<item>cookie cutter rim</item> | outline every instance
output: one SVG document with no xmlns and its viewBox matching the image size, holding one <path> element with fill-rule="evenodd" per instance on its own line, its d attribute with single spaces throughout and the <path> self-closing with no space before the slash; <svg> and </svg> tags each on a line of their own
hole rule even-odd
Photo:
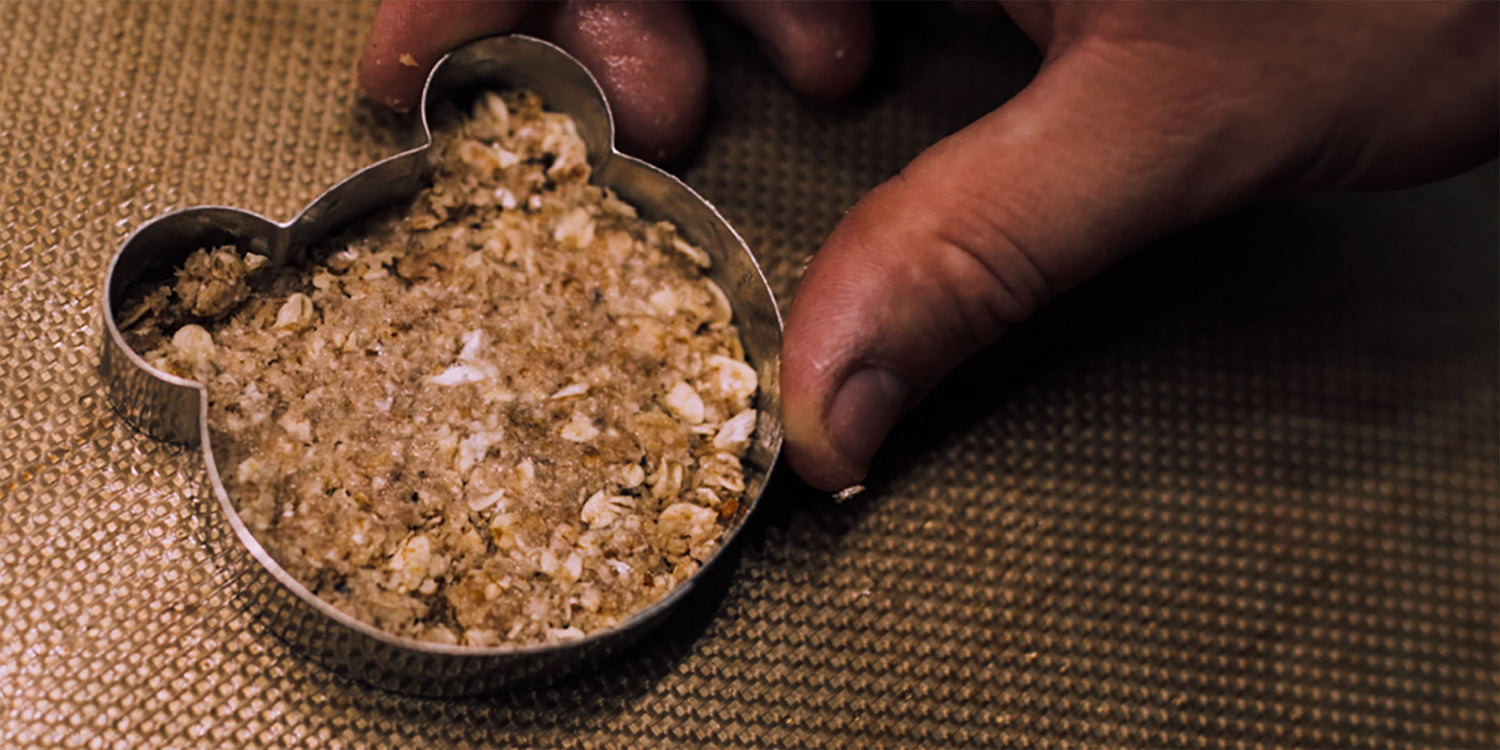
<svg viewBox="0 0 1500 750">
<path fill-rule="evenodd" d="M 250 211 L 223 206 L 198 206 L 169 212 L 143 223 L 130 234 L 108 264 L 102 292 L 103 339 L 98 367 L 113 405 L 129 424 L 151 437 L 202 449 L 211 497 L 196 498 L 205 540 L 217 564 L 224 565 L 253 612 L 269 622 L 274 633 L 326 666 L 382 688 L 419 695 L 456 696 L 549 681 L 611 657 L 649 633 L 728 555 L 761 502 L 766 486 L 779 461 L 782 438 L 779 396 L 780 313 L 764 274 L 742 238 L 708 201 L 669 173 L 616 149 L 612 111 L 597 81 L 582 64 L 552 43 L 518 34 L 477 40 L 446 55 L 434 65 L 423 86 L 413 135 L 417 144 L 356 171 L 328 188 L 288 221 L 278 223 Z M 449 95 L 481 88 L 531 88 L 554 110 L 571 114 L 586 145 L 594 183 L 610 187 L 649 218 L 669 220 L 715 261 L 708 274 L 726 291 L 748 356 L 760 380 L 757 428 L 746 460 L 747 488 L 738 515 L 700 568 L 660 599 L 608 629 L 575 640 L 520 646 L 480 647 L 431 643 L 388 633 L 332 607 L 283 569 L 245 526 L 223 486 L 210 436 L 205 385 L 155 369 L 127 344 L 114 316 L 127 288 L 149 273 L 177 268 L 192 250 L 228 239 L 242 252 L 260 252 L 279 267 L 314 243 L 378 209 L 414 196 L 427 181 L 427 154 L 433 143 L 429 109 Z"/>
</svg>

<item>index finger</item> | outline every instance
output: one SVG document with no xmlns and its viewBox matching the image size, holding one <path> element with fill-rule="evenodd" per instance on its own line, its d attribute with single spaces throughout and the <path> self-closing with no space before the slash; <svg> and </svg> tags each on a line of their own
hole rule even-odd
<svg viewBox="0 0 1500 750">
<path fill-rule="evenodd" d="M 517 29 L 532 4 L 523 0 L 383 0 L 377 9 L 358 69 L 359 81 L 367 96 L 394 109 L 405 111 L 414 106 L 427 75 L 438 60 L 450 50 L 476 39 Z"/>
</svg>

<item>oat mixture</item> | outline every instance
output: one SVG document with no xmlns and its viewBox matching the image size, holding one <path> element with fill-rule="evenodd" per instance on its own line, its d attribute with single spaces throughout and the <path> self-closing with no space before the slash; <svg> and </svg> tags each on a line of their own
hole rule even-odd
<svg viewBox="0 0 1500 750">
<path fill-rule="evenodd" d="M 470 119 L 455 117 L 436 136 L 434 182 L 409 205 L 372 221 L 313 252 L 304 266 L 271 270 L 264 258 L 228 247 L 199 249 L 171 282 L 141 289 L 124 306 L 121 322 L 131 345 L 155 366 L 204 382 L 209 390 L 211 434 L 223 482 L 249 529 L 287 570 L 330 604 L 390 632 L 434 642 L 480 646 L 558 642 L 608 628 L 658 599 L 695 572 L 735 515 L 746 486 L 741 463 L 755 427 L 756 373 L 747 363 L 725 294 L 702 274 L 710 259 L 665 223 L 648 223 L 607 190 L 590 184 L 584 145 L 568 117 L 544 111 L 534 94 L 480 95 Z"/>
</svg>

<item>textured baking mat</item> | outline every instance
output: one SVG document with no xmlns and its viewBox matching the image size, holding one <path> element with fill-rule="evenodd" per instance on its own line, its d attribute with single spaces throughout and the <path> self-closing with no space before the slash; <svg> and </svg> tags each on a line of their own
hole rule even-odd
<svg viewBox="0 0 1500 750">
<path fill-rule="evenodd" d="M 363 688 L 304 662 L 239 610 L 196 539 L 191 503 L 203 481 L 196 454 L 142 439 L 110 415 L 94 372 L 101 267 L 133 225 L 173 207 L 219 202 L 285 218 L 339 177 L 395 148 L 398 120 L 358 104 L 351 71 L 373 9 L 368 4 L 0 2 L 0 662 L 0 747 L 982 746 L 1500 746 L 1500 311 L 1495 167 L 1415 191 L 1265 204 L 1167 241 L 1072 295 L 959 373 L 902 425 L 866 495 L 837 506 L 784 478 L 734 571 L 691 602 L 658 639 L 603 672 L 546 690 L 467 701 L 412 700 Z M 785 297 L 806 257 L 846 205 L 930 141 L 998 103 L 1023 83 L 1035 62 L 1005 25 L 951 19 L 943 8 L 882 8 L 886 28 L 904 30 L 866 94 L 843 106 L 811 105 L 789 95 L 735 31 L 713 28 L 716 98 L 708 137 L 679 170 L 740 228 Z"/>
</svg>

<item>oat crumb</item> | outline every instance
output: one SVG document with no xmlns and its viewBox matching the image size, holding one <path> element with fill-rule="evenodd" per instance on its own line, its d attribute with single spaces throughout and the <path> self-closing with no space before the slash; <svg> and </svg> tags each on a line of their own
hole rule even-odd
<svg viewBox="0 0 1500 750">
<path fill-rule="evenodd" d="M 759 374 L 747 364 L 726 294 L 703 274 L 713 258 L 665 223 L 647 221 L 607 189 L 591 184 L 586 149 L 570 118 L 544 110 L 534 94 L 510 92 L 478 96 L 470 113 L 435 111 L 434 181 L 412 200 L 310 250 L 306 261 L 281 269 L 231 246 L 197 250 L 176 277 L 133 291 L 121 306 L 127 339 L 149 362 L 206 385 L 216 459 L 231 499 L 250 530 L 286 570 L 331 605 L 387 631 L 431 642 L 485 647 L 563 642 L 610 628 L 666 595 L 699 568 L 744 508 L 744 458 L 754 438 Z"/>
<path fill-rule="evenodd" d="M 859 484 L 855 484 L 838 491 L 832 495 L 834 501 L 840 503 L 848 501 L 857 495 L 865 491 L 865 487 Z"/>
</svg>

